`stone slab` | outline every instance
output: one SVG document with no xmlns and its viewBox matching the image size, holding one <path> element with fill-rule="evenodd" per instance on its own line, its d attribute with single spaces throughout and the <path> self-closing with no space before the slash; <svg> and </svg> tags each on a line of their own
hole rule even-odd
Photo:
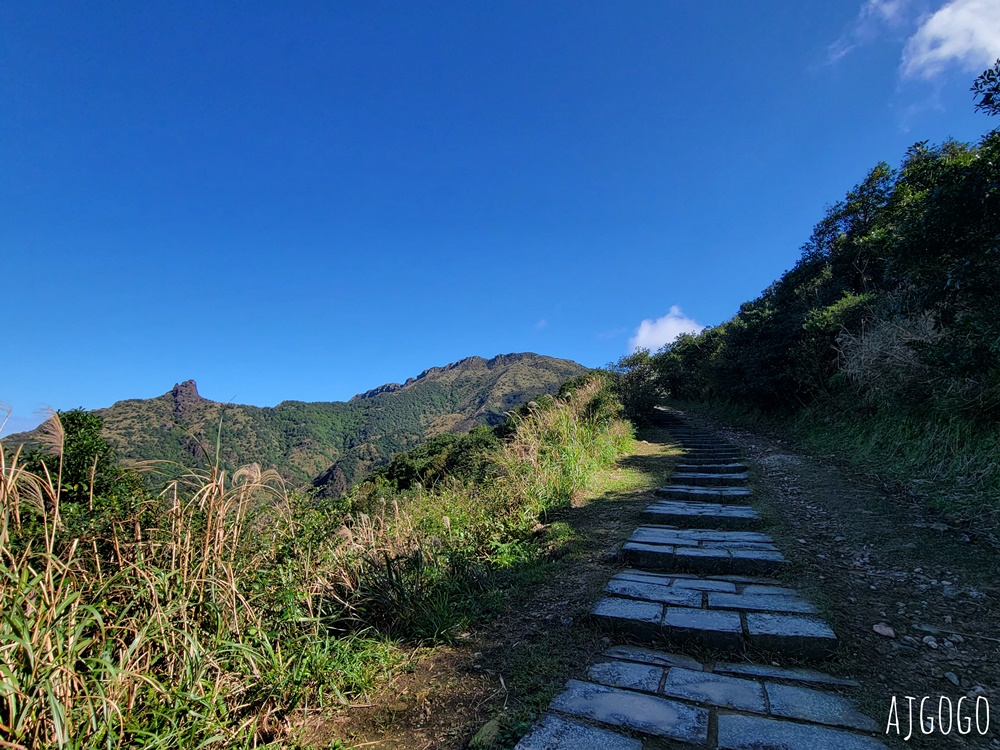
<svg viewBox="0 0 1000 750">
<path fill-rule="evenodd" d="M 771 718 L 738 714 L 719 714 L 718 721 L 718 750 L 838 750 L 885 750 L 885 745 L 873 738 L 838 729 L 778 720 Z"/>
<path fill-rule="evenodd" d="M 798 595 L 790 596 L 750 595 L 743 593 L 736 594 L 720 593 L 709 593 L 709 607 L 720 609 L 734 609 L 746 611 L 769 612 L 779 612 L 795 614 L 814 614 L 817 610 L 814 605 Z"/>
<path fill-rule="evenodd" d="M 683 461 L 703 461 L 707 459 L 714 461 L 739 461 L 743 459 L 742 455 L 736 451 L 727 451 L 719 450 L 709 451 L 689 450 L 684 452 Z"/>
<path fill-rule="evenodd" d="M 702 665 L 697 661 L 689 656 L 665 652 L 637 646 L 619 645 L 605 650 L 604 655 L 615 659 L 632 661 L 661 666 L 671 667 L 675 666 L 697 671 L 703 669 Z"/>
<path fill-rule="evenodd" d="M 860 733 L 878 733 L 878 723 L 859 711 L 854 700 L 817 689 L 787 683 L 809 681 L 828 685 L 849 686 L 858 684 L 809 669 L 775 667 L 771 665 L 717 662 L 712 666 L 702 664 L 687 656 L 634 646 L 615 646 L 604 653 L 610 660 L 592 665 L 588 674 L 589 680 L 609 688 L 678 700 L 718 714 L 718 747 L 774 748 L 811 748 L 814 740 L 818 747 L 881 747 L 858 742 L 866 739 Z M 757 715 L 761 721 L 727 723 L 735 711 Z M 604 721 L 599 713 L 579 712 L 582 717 Z M 641 732 L 635 722 L 617 724 Z M 552 706 L 558 710 L 568 710 L 559 706 Z M 601 698 L 606 703 L 614 700 Z"/>
<path fill-rule="evenodd" d="M 759 682 L 702 671 L 693 671 L 680 668 L 669 669 L 662 691 L 664 695 L 693 701 L 712 706 L 762 713 L 767 711 L 764 688 Z"/>
<path fill-rule="evenodd" d="M 686 461 L 689 458 L 695 456 L 713 456 L 736 460 L 743 458 L 740 450 L 731 446 L 709 445 L 690 445 L 684 444 L 680 446 L 684 452 L 681 458 Z"/>
<path fill-rule="evenodd" d="M 713 441 L 680 440 L 676 442 L 682 449 L 693 453 L 706 452 L 724 452 L 739 453 L 739 448 L 730 444 Z"/>
<path fill-rule="evenodd" d="M 674 564 L 676 569 L 698 573 L 713 574 L 721 574 L 732 572 L 732 555 L 728 550 L 693 547 L 683 547 L 676 550 L 674 557 Z"/>
<path fill-rule="evenodd" d="M 654 694 L 658 692 L 660 684 L 664 674 L 664 667 L 616 660 L 593 664 L 588 671 L 588 679 L 600 684 Z"/>
<path fill-rule="evenodd" d="M 741 592 L 748 595 L 794 596 L 798 593 L 795 589 L 779 585 L 765 584 L 756 584 L 752 583 L 744 586 Z"/>
<path fill-rule="evenodd" d="M 571 679 L 563 691 L 554 698 L 550 706 L 551 710 L 658 737 L 663 737 L 693 744 L 706 744 L 708 737 L 708 710 L 660 697 Z"/>
<path fill-rule="evenodd" d="M 702 527 L 707 524 L 724 529 L 745 529 L 760 523 L 760 516 L 751 506 L 729 505 L 707 502 L 659 501 L 647 507 L 642 514 L 645 521 L 693 527 Z"/>
<path fill-rule="evenodd" d="M 723 451 L 738 452 L 739 448 L 730 443 L 713 440 L 682 439 L 677 441 L 684 449 L 692 452 L 707 451 Z"/>
<path fill-rule="evenodd" d="M 858 687 L 859 683 L 855 680 L 835 677 L 815 670 L 800 668 L 787 668 L 756 664 L 742 664 L 719 662 L 714 667 L 714 671 L 720 673 L 773 679 L 835 686 Z M 681 663 L 676 666 L 685 666 Z"/>
<path fill-rule="evenodd" d="M 682 472 L 678 471 L 671 475 L 671 480 L 680 484 L 686 485 L 715 487 L 720 486 L 740 487 L 745 485 L 749 479 L 749 475 L 744 473 L 716 473 L 704 471 L 690 471 Z"/>
<path fill-rule="evenodd" d="M 647 583 L 691 589 L 702 591 L 718 591 L 732 593 L 736 593 L 739 582 L 726 580 L 730 576 L 714 576 L 710 578 L 683 573 L 673 572 L 668 573 L 642 570 L 626 569 L 614 577 Z M 663 576 L 669 576 L 666 580 Z"/>
<path fill-rule="evenodd" d="M 743 633 L 740 615 L 736 612 L 668 606 L 662 621 L 663 635 L 670 640 L 683 643 L 692 642 L 719 650 L 737 651 L 743 648 Z"/>
<path fill-rule="evenodd" d="M 686 500 L 694 500 L 722 502 L 748 498 L 752 495 L 751 489 L 744 487 L 720 487 L 712 488 L 678 484 L 660 487 L 654 492 L 657 496 L 669 499 Z"/>
<path fill-rule="evenodd" d="M 708 529 L 686 529 L 663 525 L 644 525 L 637 528 L 628 540 L 634 542 L 679 546 L 696 546 L 735 549 L 763 549 L 776 550 L 773 540 L 768 535 L 757 532 L 743 532 Z"/>
<path fill-rule="evenodd" d="M 667 526 L 647 525 L 638 528 L 665 529 L 672 529 L 676 534 L 702 542 L 711 541 L 738 541 L 771 542 L 772 538 L 762 532 L 746 531 L 737 531 L 713 529 L 698 529 L 680 528 Z"/>
<path fill-rule="evenodd" d="M 697 579 L 697 576 L 675 573 L 667 574 L 660 572 L 641 570 L 627 567 L 613 577 L 630 580 L 648 583 L 654 583 L 665 586 L 671 586 L 676 584 L 678 579 L 682 577 L 686 578 Z"/>
<path fill-rule="evenodd" d="M 645 525 L 637 528 L 628 539 L 632 542 L 639 542 L 651 544 L 691 546 L 697 546 L 703 541 L 688 530 L 665 526 L 653 526 Z"/>
<path fill-rule="evenodd" d="M 813 658 L 823 658 L 832 654 L 838 645 L 836 636 L 828 624 L 819 618 L 775 613 L 748 613 L 746 616 L 749 641 L 753 647 L 771 651 L 778 651 Z"/>
<path fill-rule="evenodd" d="M 745 518 L 758 518 L 759 514 L 750 506 L 733 505 L 733 504 L 702 501 L 672 500 L 658 500 L 649 505 L 646 510 L 657 514 L 672 513 L 682 516 L 698 516 L 703 517 L 706 523 L 714 521 L 716 517 Z"/>
<path fill-rule="evenodd" d="M 700 543 L 702 548 L 710 548 L 727 549 L 732 551 L 743 550 L 758 550 L 772 552 L 778 552 L 777 546 L 772 543 L 736 541 L 730 542 L 717 542 L 712 541 Z"/>
<path fill-rule="evenodd" d="M 712 578 L 729 581 L 745 586 L 750 585 L 770 585 L 774 584 L 774 580 L 770 578 L 756 576 L 742 575 L 727 575 L 725 576 L 717 576 Z M 794 593 L 794 590 L 790 590 Z"/>
<path fill-rule="evenodd" d="M 643 582 L 615 577 L 610 580 L 605 589 L 606 593 L 619 597 L 663 603 L 689 607 L 702 607 L 702 592 L 688 589 L 680 589 L 651 582 Z"/>
<path fill-rule="evenodd" d="M 844 687 L 859 687 L 860 683 L 852 679 L 838 677 L 813 669 L 797 667 L 777 667 L 770 664 L 725 662 L 720 660 L 711 667 L 712 672 L 774 682 L 778 681 Z M 641 646 L 623 645 L 616 645 L 605 650 L 602 655 L 615 660 L 636 662 L 664 667 L 678 667 L 694 671 L 702 671 L 706 669 L 704 665 L 689 656 Z"/>
<path fill-rule="evenodd" d="M 647 507 L 646 512 L 658 514 L 674 514 L 680 517 L 701 517 L 706 523 L 713 522 L 718 518 L 759 518 L 759 514 L 750 506 L 731 505 L 722 503 L 676 500 L 658 500 Z"/>
<path fill-rule="evenodd" d="M 772 715 L 870 732 L 878 731 L 878 727 L 874 720 L 858 711 L 854 702 L 846 698 L 809 688 L 772 683 L 768 682 L 765 686 Z"/>
<path fill-rule="evenodd" d="M 742 456 L 724 457 L 718 457 L 711 455 L 703 457 L 697 455 L 693 452 L 688 451 L 683 454 L 675 466 L 675 470 L 684 470 L 678 467 L 689 465 L 701 465 L 706 463 L 717 464 L 734 464 L 745 465 L 746 462 Z M 731 450 L 727 453 L 732 453 L 738 451 Z M 748 470 L 745 468 L 740 471 Z"/>
<path fill-rule="evenodd" d="M 702 591 L 715 592 L 736 593 L 736 584 L 726 581 L 722 581 L 714 579 L 696 579 L 694 580 L 676 580 L 673 584 L 675 588 L 688 588 Z"/>
<path fill-rule="evenodd" d="M 725 575 L 693 575 L 633 570 L 626 570 L 612 577 L 605 590 L 607 595 L 594 607 L 593 614 L 598 621 L 606 625 L 622 627 L 638 637 L 652 641 L 658 634 L 676 642 L 695 641 L 719 649 L 742 651 L 746 644 L 765 650 L 816 658 L 830 655 L 837 647 L 837 638 L 826 622 L 815 616 L 817 607 L 792 589 L 764 584 L 770 580 L 747 576 Z M 680 548 L 685 553 L 699 552 L 698 548 Z"/>
<path fill-rule="evenodd" d="M 700 547 L 685 546 L 681 547 L 630 542 L 622 546 L 622 556 L 627 564 L 652 570 L 683 571 L 708 574 L 747 573 L 774 574 L 787 563 L 777 551 L 759 550 L 726 549 L 729 545 L 724 543 L 710 542 Z M 754 544 L 738 542 L 734 545 Z M 747 555 L 746 552 L 763 553 Z"/>
<path fill-rule="evenodd" d="M 641 639 L 652 640 L 660 632 L 664 605 L 650 602 L 612 597 L 604 597 L 598 601 L 591 613 L 592 617 L 600 623 L 621 630 Z"/>
<path fill-rule="evenodd" d="M 675 469 L 678 473 L 683 472 L 693 472 L 723 474 L 737 474 L 747 472 L 748 468 L 745 464 L 734 462 L 704 460 L 699 462 L 685 463 L 676 465 Z"/>
<path fill-rule="evenodd" d="M 615 732 L 564 719 L 553 715 L 545 715 L 521 741 L 515 746 L 514 750 L 554 750 L 558 748 L 581 750 L 643 750 L 641 741 Z"/>
<path fill-rule="evenodd" d="M 628 564 L 640 567 L 661 570 L 670 570 L 674 568 L 674 547 L 631 542 L 627 542 L 622 548 L 622 556 Z"/>
</svg>

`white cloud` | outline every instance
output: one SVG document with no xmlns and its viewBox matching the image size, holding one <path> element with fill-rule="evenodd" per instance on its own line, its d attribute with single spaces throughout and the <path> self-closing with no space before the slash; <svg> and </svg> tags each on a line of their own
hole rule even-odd
<svg viewBox="0 0 1000 750">
<path fill-rule="evenodd" d="M 629 350 L 633 352 L 644 347 L 654 352 L 666 344 L 673 342 L 681 333 L 698 333 L 706 328 L 684 314 L 679 306 L 673 304 L 667 314 L 655 320 L 647 319 L 642 321 L 629 341 Z"/>
<path fill-rule="evenodd" d="M 923 18 L 917 31 L 907 42 L 903 54 L 901 72 L 904 77 L 931 79 L 940 73 L 948 64 L 956 63 L 969 72 L 978 72 L 992 64 L 1000 55 L 1000 3 L 995 0 L 950 0 L 934 13 Z"/>
<path fill-rule="evenodd" d="M 849 30 L 828 47 L 828 63 L 834 64 L 860 45 L 870 43 L 880 36 L 885 28 L 897 28 L 906 24 L 912 13 L 913 0 L 866 0 Z"/>
<path fill-rule="evenodd" d="M 890 25 L 897 25 L 905 19 L 910 0 L 868 0 L 861 10 L 861 18 L 873 18 Z"/>
</svg>

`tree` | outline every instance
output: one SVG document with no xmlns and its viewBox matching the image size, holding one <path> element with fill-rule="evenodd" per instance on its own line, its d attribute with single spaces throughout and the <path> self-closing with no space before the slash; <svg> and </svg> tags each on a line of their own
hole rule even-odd
<svg viewBox="0 0 1000 750">
<path fill-rule="evenodd" d="M 661 395 L 651 357 L 648 349 L 640 349 L 632 354 L 621 358 L 617 363 L 610 364 L 607 369 L 613 374 L 613 390 L 620 400 L 626 417 L 639 427 L 650 424 L 654 408 L 659 401 Z"/>
<path fill-rule="evenodd" d="M 991 116 L 1000 114 L 1000 58 L 991 67 L 984 71 L 974 82 L 971 90 L 979 100 L 975 106 L 975 111 L 982 111 Z"/>
<path fill-rule="evenodd" d="M 27 470 L 40 476 L 49 475 L 54 483 L 60 481 L 60 514 L 72 535 L 80 534 L 87 528 L 104 525 L 113 519 L 124 520 L 130 517 L 146 494 L 141 476 L 119 465 L 115 450 L 101 434 L 103 419 L 99 416 L 81 409 L 58 412 L 57 418 L 61 426 L 61 448 L 54 445 L 29 451 L 24 455 L 24 465 Z"/>
</svg>

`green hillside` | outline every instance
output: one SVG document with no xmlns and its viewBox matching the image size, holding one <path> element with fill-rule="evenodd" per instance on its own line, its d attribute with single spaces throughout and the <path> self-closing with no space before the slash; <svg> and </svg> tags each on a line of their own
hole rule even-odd
<svg viewBox="0 0 1000 750">
<path fill-rule="evenodd" d="M 104 419 L 104 435 L 122 459 L 174 461 L 187 466 L 214 454 L 217 441 L 221 447 L 223 463 L 230 467 L 255 462 L 266 468 L 276 468 L 286 480 L 302 485 L 316 478 L 332 492 L 341 492 L 373 468 L 387 463 L 392 455 L 439 433 L 465 431 L 482 424 L 497 424 L 508 410 L 542 393 L 555 393 L 562 383 L 587 371 L 582 365 L 566 360 L 526 353 L 501 355 L 493 358 L 470 357 L 443 367 L 433 367 L 402 383 L 391 383 L 353 397 L 350 401 L 315 402 L 285 401 L 274 407 L 223 404 L 200 397 L 195 381 L 181 383 L 157 398 L 126 400 L 94 412 Z M 32 437 L 30 433 L 6 439 L 8 446 Z"/>
<path fill-rule="evenodd" d="M 991 130 L 976 143 L 913 144 L 896 168 L 881 162 L 818 222 L 796 265 L 728 321 L 695 335 L 685 335 L 655 354 L 640 353 L 619 362 L 618 369 L 633 410 L 641 412 L 658 393 L 687 402 L 739 410 L 766 419 L 820 451 L 840 454 L 900 483 L 972 525 L 998 529 L 1000 501 L 1000 299 L 1000 130 Z M 1000 115 L 1000 61 L 976 82 L 980 110 Z"/>
</svg>

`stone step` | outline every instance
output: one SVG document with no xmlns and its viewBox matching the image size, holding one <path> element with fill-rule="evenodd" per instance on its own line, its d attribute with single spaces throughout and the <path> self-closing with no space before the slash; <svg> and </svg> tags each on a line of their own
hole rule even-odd
<svg viewBox="0 0 1000 750">
<path fill-rule="evenodd" d="M 720 529 L 748 529 L 760 523 L 760 517 L 756 510 L 749 506 L 693 501 L 663 500 L 652 503 L 643 512 L 643 521 L 655 524 L 674 525 L 689 528 L 703 528 L 707 526 Z"/>
<path fill-rule="evenodd" d="M 733 676 L 726 663 L 704 664 L 686 656 L 630 646 L 613 646 L 589 669 L 586 680 L 570 680 L 549 706 L 549 710 L 514 750 L 641 750 L 645 739 L 658 748 L 665 741 L 714 750 L 750 750 L 757 747 L 772 750 L 884 750 L 885 745 L 873 737 L 880 724 L 861 712 L 853 700 L 821 688 L 857 686 L 856 682 L 810 670 L 751 665 L 760 671 Z"/>
<path fill-rule="evenodd" d="M 751 490 L 746 487 L 710 487 L 687 484 L 672 484 L 656 489 L 655 494 L 664 498 L 695 501 L 699 500 L 721 502 L 732 502 L 745 499 L 751 496 Z"/>
<path fill-rule="evenodd" d="M 719 445 L 712 447 L 707 447 L 691 446 L 681 445 L 685 453 L 692 456 L 716 456 L 722 454 L 730 454 L 739 455 L 740 449 L 725 445 Z"/>
<path fill-rule="evenodd" d="M 680 415 L 657 409 L 650 415 L 654 423 L 666 429 L 673 430 L 691 430 L 702 429 L 686 421 Z"/>
<path fill-rule="evenodd" d="M 741 464 L 745 464 L 745 460 L 743 456 L 737 453 L 728 453 L 720 455 L 712 455 L 686 453 L 678 456 L 678 465 L 682 465 L 686 464 L 699 466 L 710 465 Z"/>
<path fill-rule="evenodd" d="M 828 657 L 836 650 L 837 638 L 829 625 L 817 615 L 815 606 L 794 590 L 777 585 L 771 579 L 742 576 L 698 576 L 627 570 L 612 577 L 603 596 L 592 610 L 592 617 L 601 625 L 628 633 L 647 642 L 663 639 L 676 643 L 690 643 L 728 652 L 740 652 L 751 649 L 816 659 Z"/>
<path fill-rule="evenodd" d="M 682 485 L 695 486 L 725 486 L 734 487 L 745 485 L 749 478 L 748 473 L 721 473 L 702 471 L 682 472 L 678 471 L 673 474 L 671 479 Z"/>
<path fill-rule="evenodd" d="M 727 474 L 735 474 L 747 472 L 748 470 L 747 466 L 741 463 L 722 460 L 707 459 L 702 461 L 690 462 L 676 465 L 674 469 L 678 472 L 693 472 Z"/>
<path fill-rule="evenodd" d="M 751 575 L 775 575 L 787 562 L 769 536 L 756 532 L 723 531 L 703 529 L 681 529 L 671 526 L 640 526 L 623 546 L 622 555 L 626 563 L 639 568 L 693 573 Z"/>
</svg>

